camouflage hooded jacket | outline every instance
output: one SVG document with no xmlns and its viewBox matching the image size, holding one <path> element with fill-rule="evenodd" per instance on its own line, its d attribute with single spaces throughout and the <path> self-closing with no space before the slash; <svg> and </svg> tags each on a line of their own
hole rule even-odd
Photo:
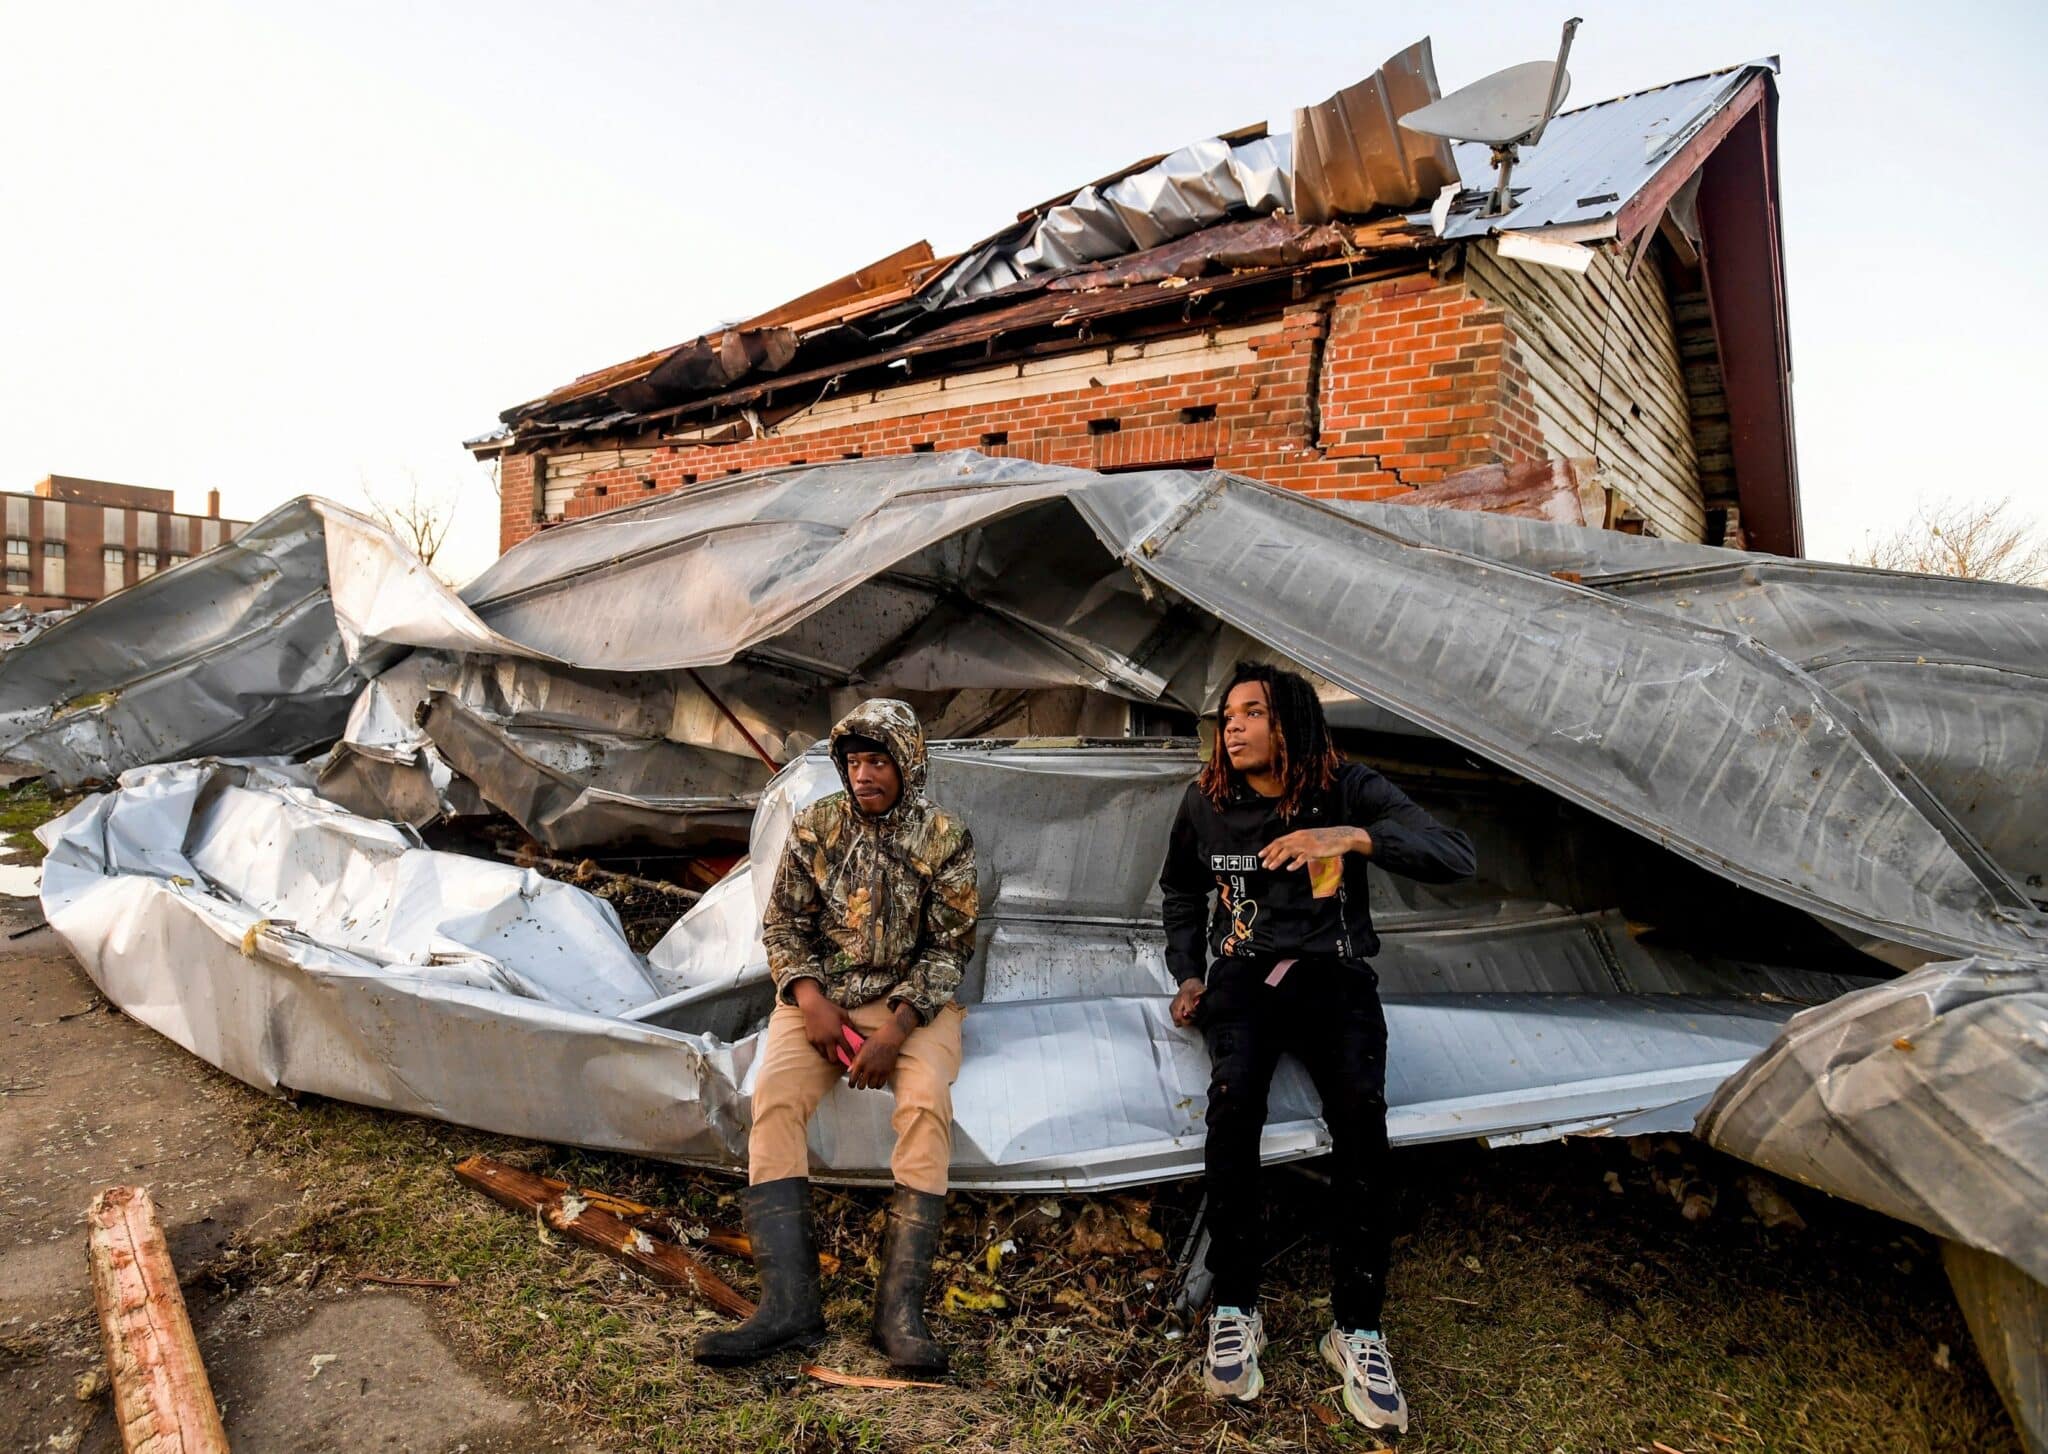
<svg viewBox="0 0 2048 1454">
<path fill-rule="evenodd" d="M 965 824 L 924 797 L 927 766 L 922 730 L 912 709 L 900 700 L 878 699 L 866 702 L 842 719 L 831 732 L 832 755 L 843 783 L 847 776 L 842 743 L 849 735 L 870 738 L 885 744 L 902 778 L 902 791 L 892 810 L 878 818 L 859 809 L 849 790 L 829 796 L 798 812 L 774 879 L 762 934 L 779 1000 L 793 1004 L 796 981 L 813 977 L 838 1004 L 852 1008 L 882 998 L 909 1003 L 925 1023 L 953 997 L 973 947 L 978 901 L 971 835 Z"/>
</svg>

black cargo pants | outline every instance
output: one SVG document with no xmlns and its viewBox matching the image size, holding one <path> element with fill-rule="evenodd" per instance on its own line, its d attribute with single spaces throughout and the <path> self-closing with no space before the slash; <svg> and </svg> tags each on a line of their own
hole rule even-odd
<svg viewBox="0 0 2048 1454">
<path fill-rule="evenodd" d="M 1266 983 L 1274 961 L 1216 960 L 1196 1017 L 1212 1059 L 1205 1166 L 1210 1244 L 1207 1260 L 1217 1305 L 1254 1309 L 1264 1257 L 1259 1149 L 1271 1080 L 1281 1054 L 1292 1053 L 1304 1064 L 1319 1095 L 1334 1147 L 1330 1156 L 1334 1322 L 1344 1330 L 1379 1328 L 1390 1252 L 1391 1225 L 1385 1090 L 1387 1032 L 1375 974 L 1367 962 L 1305 956 L 1293 963 L 1277 986 Z"/>
</svg>

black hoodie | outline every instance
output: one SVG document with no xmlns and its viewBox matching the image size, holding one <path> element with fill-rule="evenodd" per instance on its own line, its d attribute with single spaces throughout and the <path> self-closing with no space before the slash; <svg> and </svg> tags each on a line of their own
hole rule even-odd
<svg viewBox="0 0 2048 1454">
<path fill-rule="evenodd" d="M 1204 944 L 1219 959 L 1268 961 L 1311 954 L 1366 960 L 1378 952 L 1380 942 L 1371 923 L 1366 879 L 1368 864 L 1424 882 L 1447 883 L 1471 876 L 1475 867 L 1474 849 L 1466 833 L 1441 825 L 1380 774 L 1361 764 L 1346 764 L 1332 790 L 1311 795 L 1294 821 L 1279 818 L 1276 799 L 1264 798 L 1241 782 L 1233 799 L 1220 810 L 1191 783 L 1174 824 L 1161 880 L 1167 964 L 1177 983 L 1206 978 Z M 1257 856 L 1268 843 L 1294 830 L 1338 826 L 1366 828 L 1374 842 L 1370 855 L 1346 854 L 1337 894 L 1315 899 L 1307 869 L 1265 870 Z M 1218 896 L 1213 917 L 1207 902 L 1212 891 Z"/>
</svg>

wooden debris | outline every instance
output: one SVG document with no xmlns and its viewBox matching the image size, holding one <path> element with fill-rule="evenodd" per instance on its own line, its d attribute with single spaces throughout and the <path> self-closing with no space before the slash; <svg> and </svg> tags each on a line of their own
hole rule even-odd
<svg viewBox="0 0 2048 1454">
<path fill-rule="evenodd" d="M 572 1189 L 568 1183 L 550 1177 L 536 1177 L 541 1184 L 558 1194 L 572 1192 L 592 1207 L 612 1214 L 631 1226 L 663 1239 L 676 1240 L 670 1222 L 674 1213 L 600 1190 L 585 1188 Z M 739 1230 L 712 1228 L 702 1236 L 702 1245 L 710 1250 L 753 1261 L 753 1250 L 747 1234 Z M 836 1276 L 841 1267 L 840 1258 L 822 1250 L 818 1255 L 821 1275 Z"/>
<path fill-rule="evenodd" d="M 182 1296 L 155 1205 L 144 1187 L 111 1187 L 96 1195 L 88 1214 L 88 1260 L 111 1381 L 116 1422 L 127 1454 L 227 1454 L 229 1447 Z"/>
<path fill-rule="evenodd" d="M 939 1383 L 918 1381 L 889 1377 L 851 1374 L 813 1364 L 803 1364 L 800 1369 L 801 1373 L 823 1383 L 840 1387 L 875 1390 L 895 1390 L 919 1388 L 941 1389 L 946 1386 Z"/>
<path fill-rule="evenodd" d="M 532 1213 L 545 1227 L 624 1262 L 663 1285 L 688 1288 L 716 1306 L 741 1318 L 752 1315 L 756 1305 L 732 1288 L 693 1255 L 671 1241 L 660 1241 L 600 1203 L 618 1200 L 577 1194 L 564 1184 L 478 1154 L 458 1163 L 453 1170 L 461 1180 L 512 1210 Z"/>
<path fill-rule="evenodd" d="M 753 1251 L 749 1237 L 743 1232 L 724 1229 L 710 1229 L 702 1239 L 703 1245 L 711 1250 L 753 1261 Z M 836 1276 L 841 1265 L 838 1256 L 821 1250 L 818 1257 L 821 1276 Z"/>
<path fill-rule="evenodd" d="M 702 897 L 701 891 L 668 881 L 653 879 L 606 868 L 591 859 L 571 861 L 528 851 L 500 846 L 494 851 L 520 866 L 549 869 L 568 876 L 568 880 L 585 887 L 594 882 L 619 883 L 633 888 L 674 897 L 689 905 Z"/>
<path fill-rule="evenodd" d="M 440 1290 L 450 1290 L 460 1286 L 459 1280 L 454 1278 L 439 1278 L 391 1276 L 372 1274 L 360 1274 L 357 1281 L 385 1286 L 406 1287 Z"/>
</svg>

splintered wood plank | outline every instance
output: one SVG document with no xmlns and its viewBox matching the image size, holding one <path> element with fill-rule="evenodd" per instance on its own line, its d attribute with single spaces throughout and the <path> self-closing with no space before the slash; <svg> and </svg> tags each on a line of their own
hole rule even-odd
<svg viewBox="0 0 2048 1454">
<path fill-rule="evenodd" d="M 618 1216 L 620 1220 L 655 1237 L 674 1240 L 668 1224 L 671 1213 L 659 1208 L 601 1190 L 586 1187 L 576 1189 L 576 1194 L 594 1207 Z M 744 1231 L 711 1227 L 701 1237 L 702 1245 L 711 1250 L 751 1261 L 755 1258 L 750 1239 Z M 821 1275 L 834 1277 L 841 1268 L 840 1259 L 831 1253 L 820 1250 L 819 1263 Z M 536 1181 L 557 1194 L 572 1191 L 569 1183 L 536 1174 Z"/>
<path fill-rule="evenodd" d="M 96 1196 L 89 1210 L 87 1255 L 111 1381 L 113 1409 L 127 1454 L 227 1454 L 229 1447 L 188 1316 L 153 1199 L 143 1187 L 106 1188 Z"/>
<path fill-rule="evenodd" d="M 755 1258 L 750 1238 L 745 1232 L 721 1229 L 710 1229 L 703 1238 L 703 1245 L 711 1250 L 751 1260 Z M 818 1257 L 821 1275 L 829 1277 L 837 1274 L 842 1263 L 834 1254 L 820 1250 Z"/>
<path fill-rule="evenodd" d="M 578 1195 L 562 1183 L 478 1154 L 458 1163 L 453 1170 L 459 1179 L 510 1209 L 538 1216 L 544 1225 L 586 1246 L 621 1260 L 661 1284 L 689 1289 L 716 1306 L 741 1318 L 751 1316 L 756 1305 L 723 1281 L 708 1267 L 674 1242 L 659 1241 L 608 1207 L 622 1205 L 619 1199 Z"/>
</svg>

